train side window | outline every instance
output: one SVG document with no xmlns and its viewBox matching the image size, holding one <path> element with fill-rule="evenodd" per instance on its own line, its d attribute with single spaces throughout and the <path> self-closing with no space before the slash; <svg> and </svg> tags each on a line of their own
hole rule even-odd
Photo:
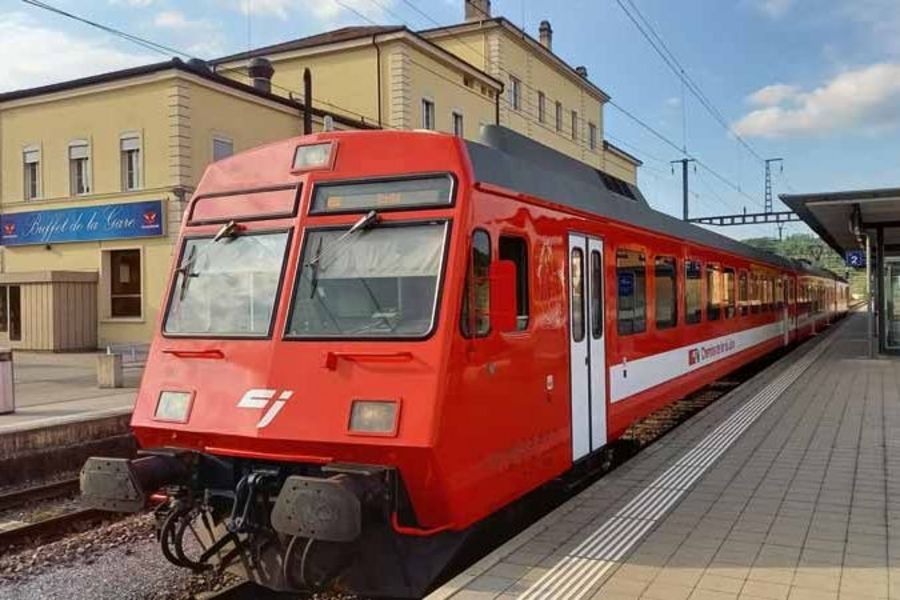
<svg viewBox="0 0 900 600">
<path fill-rule="evenodd" d="M 571 325 L 573 341 L 580 342 L 585 338 L 585 322 L 584 315 L 585 311 L 584 294 L 584 256 L 582 248 L 573 248 L 571 258 L 571 270 L 570 277 L 572 289 L 571 292 Z"/>
<path fill-rule="evenodd" d="M 655 261 L 654 282 L 655 309 L 656 329 L 662 329 L 670 328 L 677 325 L 677 309 L 676 260 L 672 257 L 656 257 Z"/>
<path fill-rule="evenodd" d="M 724 276 L 723 281 L 723 300 L 725 307 L 725 319 L 732 319 L 736 314 L 735 278 L 735 270 L 732 268 L 725 268 L 723 272 Z"/>
<path fill-rule="evenodd" d="M 778 277 L 775 282 L 775 303 L 776 309 L 782 309 L 784 306 L 784 282 L 782 278 Z"/>
<path fill-rule="evenodd" d="M 760 312 L 761 304 L 761 281 L 757 273 L 750 273 L 750 285 L 751 313 L 756 314 Z"/>
<path fill-rule="evenodd" d="M 517 330 L 522 331 L 526 330 L 529 322 L 530 308 L 528 260 L 528 247 L 526 242 L 523 238 L 511 236 L 500 236 L 499 241 L 499 260 L 509 260 L 516 264 L 516 294 L 517 316 Z"/>
<path fill-rule="evenodd" d="M 738 285 L 738 301 L 741 315 L 745 317 L 748 313 L 748 305 L 749 301 L 748 292 L 749 292 L 748 285 L 748 276 L 746 271 L 741 270 L 739 274 Z"/>
<path fill-rule="evenodd" d="M 604 319 L 603 310 L 603 281 L 602 258 L 601 253 L 597 250 L 591 250 L 591 270 L 590 274 L 591 294 L 591 330 L 593 339 L 600 339 L 603 334 L 603 323 Z"/>
<path fill-rule="evenodd" d="M 619 335 L 631 335 L 646 331 L 646 259 L 644 253 L 630 250 L 618 250 L 616 260 L 617 282 L 617 329 Z"/>
<path fill-rule="evenodd" d="M 722 295 L 721 291 L 722 287 L 721 274 L 720 268 L 716 265 L 707 265 L 706 269 L 707 295 L 707 320 L 712 321 L 719 320 L 721 313 L 721 307 Z"/>
<path fill-rule="evenodd" d="M 480 337 L 486 336 L 490 330 L 490 292 L 489 269 L 491 261 L 491 244 L 489 235 L 486 231 L 479 229 L 473 232 L 469 270 L 464 291 L 461 325 L 463 336 L 470 337 Z M 470 304 L 474 305 L 474 310 L 470 311 Z"/>
<path fill-rule="evenodd" d="M 685 322 L 688 324 L 696 324 L 701 322 L 702 316 L 701 294 L 702 286 L 702 269 L 700 261 L 688 260 L 685 263 Z"/>
</svg>

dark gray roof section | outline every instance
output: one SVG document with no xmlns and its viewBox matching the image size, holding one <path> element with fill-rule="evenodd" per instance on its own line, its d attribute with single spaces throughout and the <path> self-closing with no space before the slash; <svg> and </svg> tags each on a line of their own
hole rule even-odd
<svg viewBox="0 0 900 600">
<path fill-rule="evenodd" d="M 634 194 L 635 200 L 613 191 L 605 185 L 600 171 L 501 126 L 490 125 L 483 127 L 481 143 L 466 142 L 476 180 L 517 191 L 614 220 L 624 222 L 782 268 L 837 278 L 833 273 L 749 246 L 727 237 L 688 223 L 651 208 L 637 187 L 626 183 Z"/>
</svg>

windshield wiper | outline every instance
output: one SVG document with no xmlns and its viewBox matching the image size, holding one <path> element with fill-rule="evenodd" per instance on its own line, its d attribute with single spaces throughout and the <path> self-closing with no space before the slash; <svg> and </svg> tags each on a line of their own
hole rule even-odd
<svg viewBox="0 0 900 600">
<path fill-rule="evenodd" d="M 309 280 L 311 289 L 310 298 L 315 294 L 318 282 L 318 277 L 322 260 L 328 252 L 337 257 L 336 250 L 346 249 L 347 246 L 341 244 L 354 234 L 360 231 L 366 230 L 376 225 L 380 222 L 381 216 L 374 210 L 372 210 L 355 222 L 347 231 L 323 249 L 322 246 L 323 238 L 320 237 L 315 254 L 312 259 L 305 263 L 304 268 L 309 266 L 312 270 Z"/>
<path fill-rule="evenodd" d="M 223 239 L 233 239 L 244 228 L 237 221 L 231 220 L 219 229 L 212 239 L 212 243 L 204 247 L 201 251 L 197 252 L 197 246 L 193 245 L 187 258 L 176 268 L 175 273 L 183 275 L 179 296 L 180 301 L 185 300 L 190 279 L 199 275 L 192 270 L 194 265 L 201 256 L 205 255 L 213 245 Z"/>
<path fill-rule="evenodd" d="M 343 234 L 325 248 L 325 253 L 321 249 L 321 245 L 312 259 L 306 263 L 306 267 L 314 265 L 322 260 L 326 252 L 335 250 L 339 248 L 341 243 L 356 232 L 368 229 L 380 222 L 380 216 L 375 210 L 371 210 L 356 222 Z"/>
</svg>

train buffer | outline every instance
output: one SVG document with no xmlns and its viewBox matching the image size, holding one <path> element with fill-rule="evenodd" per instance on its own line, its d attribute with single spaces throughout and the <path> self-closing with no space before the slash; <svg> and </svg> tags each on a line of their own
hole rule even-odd
<svg viewBox="0 0 900 600">
<path fill-rule="evenodd" d="M 857 312 L 827 333 L 807 342 L 724 397 L 434 591 L 430 600 L 481 598 L 561 599 L 814 598 L 900 598 L 900 580 L 896 576 L 900 550 L 900 453 L 895 440 L 900 439 L 900 359 L 866 360 L 865 315 Z"/>
</svg>

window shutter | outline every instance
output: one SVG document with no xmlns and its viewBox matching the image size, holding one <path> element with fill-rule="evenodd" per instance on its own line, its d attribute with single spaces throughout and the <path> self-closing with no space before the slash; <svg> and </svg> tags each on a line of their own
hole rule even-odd
<svg viewBox="0 0 900 600">
<path fill-rule="evenodd" d="M 69 146 L 69 157 L 71 160 L 88 158 L 88 144 L 75 144 Z"/>
<path fill-rule="evenodd" d="M 39 150 L 35 149 L 29 149 L 24 151 L 24 161 L 26 164 L 39 163 L 40 161 L 40 154 Z"/>
<path fill-rule="evenodd" d="M 140 150 L 140 141 L 138 137 L 127 137 L 121 139 L 121 150 L 123 151 Z"/>
</svg>

